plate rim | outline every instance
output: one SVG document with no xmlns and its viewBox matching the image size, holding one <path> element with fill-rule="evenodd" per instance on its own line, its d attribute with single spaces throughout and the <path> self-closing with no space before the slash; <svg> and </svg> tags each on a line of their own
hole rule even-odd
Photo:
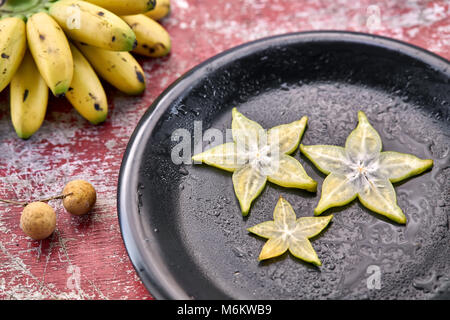
<svg viewBox="0 0 450 320">
<path fill-rule="evenodd" d="M 137 183 L 138 177 L 131 175 L 136 154 L 139 150 L 138 146 L 144 140 L 144 132 L 148 136 L 153 130 L 147 127 L 154 127 L 161 117 L 167 110 L 171 104 L 164 105 L 165 101 L 185 90 L 189 83 L 195 83 L 201 76 L 204 70 L 213 65 L 211 71 L 237 58 L 261 49 L 288 43 L 313 41 L 317 42 L 324 41 L 334 41 L 365 44 L 399 52 L 422 62 L 445 74 L 450 77 L 450 61 L 443 57 L 416 45 L 389 37 L 359 32 L 335 30 L 314 30 L 316 31 L 294 32 L 271 36 L 244 43 L 226 50 L 209 58 L 190 69 L 168 86 L 154 101 L 147 109 L 139 121 L 130 137 L 123 155 L 118 177 L 117 192 L 117 208 L 118 220 L 122 239 L 129 258 L 135 270 L 143 284 L 153 298 L 164 300 L 169 299 L 184 300 L 192 298 L 176 282 L 171 276 L 162 272 L 165 268 L 163 261 L 157 258 L 149 264 L 145 261 L 143 252 L 149 250 L 148 246 L 144 248 L 143 243 L 142 231 L 139 227 L 139 212 L 137 196 L 129 193 Z"/>
</svg>

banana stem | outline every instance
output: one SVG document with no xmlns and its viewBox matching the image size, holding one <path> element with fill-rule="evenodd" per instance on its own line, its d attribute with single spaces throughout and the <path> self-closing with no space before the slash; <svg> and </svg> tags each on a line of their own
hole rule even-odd
<svg viewBox="0 0 450 320">
<path fill-rule="evenodd" d="M 25 19 L 33 14 L 38 12 L 47 10 L 48 6 L 53 2 L 58 0 L 0 0 L 0 19 L 3 17 L 14 16 Z"/>
<path fill-rule="evenodd" d="M 63 199 L 68 196 L 73 195 L 73 193 L 66 193 L 68 194 L 64 194 L 55 196 L 52 197 L 39 200 L 37 201 L 40 202 L 48 202 L 52 200 L 61 199 Z M 27 205 L 32 202 L 26 202 L 16 201 L 12 200 L 0 199 L 0 202 L 22 206 L 27 206 Z"/>
<path fill-rule="evenodd" d="M 31 3 L 34 4 L 38 1 L 36 0 L 4 0 L 3 3 L 6 3 L 6 5 L 13 6 L 19 6 Z"/>
<path fill-rule="evenodd" d="M 0 8 L 2 11 L 12 13 L 25 11 L 28 9 L 35 7 L 40 1 L 38 0 L 0 0 Z"/>
</svg>

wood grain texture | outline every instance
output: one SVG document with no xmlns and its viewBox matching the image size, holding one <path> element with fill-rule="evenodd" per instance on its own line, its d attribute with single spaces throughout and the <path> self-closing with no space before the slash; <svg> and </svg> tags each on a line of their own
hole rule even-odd
<svg viewBox="0 0 450 320">
<path fill-rule="evenodd" d="M 90 181 L 97 188 L 98 200 L 92 214 L 82 217 L 69 216 L 59 200 L 50 202 L 57 212 L 57 231 L 47 240 L 33 241 L 25 236 L 18 226 L 22 207 L 0 204 L 0 299 L 153 299 L 138 278 L 128 257 L 121 237 L 116 208 L 117 179 L 123 154 L 130 136 L 142 115 L 161 92 L 181 75 L 202 61 L 224 50 L 245 42 L 272 35 L 309 30 L 348 30 L 375 33 L 415 44 L 450 59 L 450 2 L 445 0 L 427 1 L 379 1 L 376 7 L 370 6 L 375 2 L 367 0 L 316 1 L 292 0 L 230 0 L 226 1 L 172 0 L 172 15 L 161 22 L 172 36 L 173 50 L 170 56 L 160 59 L 138 58 L 145 71 L 148 88 L 142 96 L 128 97 L 105 85 L 111 110 L 106 123 L 100 126 L 93 126 L 79 116 L 64 98 L 51 98 L 46 119 L 40 131 L 27 141 L 18 139 L 11 125 L 7 89 L 0 94 L 0 198 L 30 200 L 59 194 L 67 181 L 79 178 Z M 376 20 L 377 11 L 381 19 Z"/>
</svg>

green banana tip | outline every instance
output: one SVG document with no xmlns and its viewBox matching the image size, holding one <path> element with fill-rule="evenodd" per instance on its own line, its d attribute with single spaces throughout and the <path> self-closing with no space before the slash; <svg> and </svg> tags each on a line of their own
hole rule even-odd
<svg viewBox="0 0 450 320">
<path fill-rule="evenodd" d="M 68 91 L 70 87 L 70 82 L 72 81 L 61 81 L 61 83 L 60 83 L 53 88 L 50 88 L 55 97 L 64 97 L 65 95 Z"/>
<path fill-rule="evenodd" d="M 128 34 L 124 34 L 126 37 L 126 41 L 124 41 L 123 49 L 118 51 L 126 51 L 128 52 L 133 50 L 137 47 L 138 43 L 134 31 L 130 28 L 129 27 Z"/>
<path fill-rule="evenodd" d="M 91 124 L 96 125 L 101 125 L 106 122 L 107 118 L 107 115 L 105 115 L 105 116 L 96 120 L 93 120 L 89 121 Z"/>
<path fill-rule="evenodd" d="M 31 135 L 29 134 L 23 134 L 16 132 L 18 137 L 23 140 L 29 140 L 31 138 L 32 134 Z"/>
</svg>

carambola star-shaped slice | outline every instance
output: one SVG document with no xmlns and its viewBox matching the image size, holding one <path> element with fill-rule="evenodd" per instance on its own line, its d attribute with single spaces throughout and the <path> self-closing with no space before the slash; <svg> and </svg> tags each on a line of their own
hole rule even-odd
<svg viewBox="0 0 450 320">
<path fill-rule="evenodd" d="M 252 202 L 262 192 L 267 180 L 283 187 L 304 189 L 312 192 L 316 191 L 317 182 L 308 176 L 301 164 L 294 158 L 288 155 L 294 152 L 299 144 L 307 123 L 307 116 L 289 124 L 280 125 L 266 131 L 257 123 L 247 118 L 235 108 L 232 111 L 232 130 L 233 142 L 222 144 L 192 157 L 193 161 L 201 162 L 228 171 L 233 172 L 232 179 L 235 193 L 240 204 L 242 214 L 247 216 Z"/>
<path fill-rule="evenodd" d="M 261 237 L 269 239 L 263 247 L 259 256 L 259 260 L 263 260 L 279 256 L 288 250 L 296 257 L 304 261 L 312 263 L 318 267 L 322 264 L 308 239 L 316 236 L 326 227 L 331 220 L 333 216 L 331 215 L 323 217 L 303 217 L 297 219 L 294 211 L 289 202 L 280 196 L 279 200 L 273 213 L 274 221 L 266 221 L 247 229 L 248 231 Z"/>
<path fill-rule="evenodd" d="M 331 207 L 342 206 L 351 202 L 357 197 L 364 206 L 373 211 L 385 216 L 394 221 L 401 224 L 406 224 L 406 217 L 397 203 L 395 190 L 392 184 L 421 173 L 433 166 L 433 160 L 422 160 L 413 155 L 390 151 L 382 152 L 382 142 L 378 133 L 371 125 L 363 112 L 359 110 L 358 115 L 359 123 L 355 130 L 351 132 L 346 141 L 345 148 L 337 146 L 326 145 L 300 146 L 302 153 L 308 157 L 320 171 L 328 175 L 323 182 L 321 197 L 314 213 L 319 215 Z"/>
</svg>

